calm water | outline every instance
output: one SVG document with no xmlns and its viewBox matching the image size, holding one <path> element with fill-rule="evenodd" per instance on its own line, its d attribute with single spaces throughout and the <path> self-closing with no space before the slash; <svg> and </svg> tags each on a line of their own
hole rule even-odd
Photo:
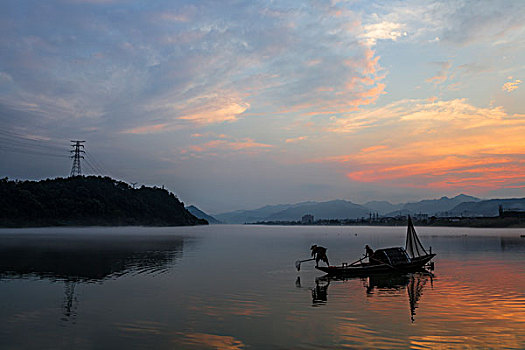
<svg viewBox="0 0 525 350">
<path fill-rule="evenodd" d="M 328 255 L 332 263 L 350 262 L 363 255 L 365 243 L 375 248 L 404 245 L 405 228 L 359 227 L 302 227 L 211 226 L 186 228 L 55 228 L 0 231 L 0 348 L 167 348 L 210 349 L 276 348 L 283 349 L 344 348 L 500 348 L 525 349 L 525 238 L 520 238 L 525 230 L 442 228 L 416 227 L 423 244 L 437 253 L 434 276 L 423 274 L 337 281 L 329 281 L 309 263 L 304 263 L 298 273 L 293 265 L 296 259 L 309 257 L 309 247 L 315 243 L 328 247 Z"/>
</svg>

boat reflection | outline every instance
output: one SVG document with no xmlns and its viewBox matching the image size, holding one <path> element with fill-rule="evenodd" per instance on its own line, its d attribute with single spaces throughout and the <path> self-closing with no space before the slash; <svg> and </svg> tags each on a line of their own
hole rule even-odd
<svg viewBox="0 0 525 350">
<path fill-rule="evenodd" d="M 167 272 L 182 255 L 184 240 L 180 237 L 154 236 L 110 235 L 2 235 L 0 239 L 0 280 L 27 279 L 44 279 L 64 284 L 64 300 L 62 304 L 63 321 L 75 321 L 78 300 L 74 293 L 78 284 L 89 283 L 102 283 L 106 280 L 118 278 L 128 274 L 158 274 Z"/>
<path fill-rule="evenodd" d="M 404 274 L 396 274 L 374 275 L 364 278 L 346 278 L 327 276 L 316 278 L 315 285 L 312 289 L 312 302 L 315 307 L 327 303 L 328 299 L 328 288 L 331 282 L 344 282 L 352 280 L 360 280 L 363 284 L 367 297 L 382 296 L 401 295 L 406 288 L 408 296 L 410 308 L 410 312 L 411 322 L 415 321 L 416 310 L 419 302 L 422 296 L 425 285 L 430 281 L 431 288 L 433 288 L 433 274 L 425 270 L 419 272 Z"/>
</svg>

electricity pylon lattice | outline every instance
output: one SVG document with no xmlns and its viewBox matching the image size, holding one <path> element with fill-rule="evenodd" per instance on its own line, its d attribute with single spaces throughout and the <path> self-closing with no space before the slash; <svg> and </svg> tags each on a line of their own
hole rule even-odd
<svg viewBox="0 0 525 350">
<path fill-rule="evenodd" d="M 71 170 L 70 177 L 76 176 L 80 176 L 82 175 L 81 168 L 81 161 L 79 160 L 84 159 L 83 153 L 84 154 L 85 152 L 83 143 L 86 141 L 72 140 L 71 141 L 71 147 L 73 147 L 73 149 L 69 151 L 73 154 L 69 157 L 73 159 L 73 162 Z"/>
</svg>

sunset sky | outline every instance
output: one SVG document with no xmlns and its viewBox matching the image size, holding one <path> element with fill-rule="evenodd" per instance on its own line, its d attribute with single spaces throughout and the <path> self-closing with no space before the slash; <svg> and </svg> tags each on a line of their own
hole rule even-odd
<svg viewBox="0 0 525 350">
<path fill-rule="evenodd" d="M 248 1 L 2 0 L 0 4 L 0 177 L 35 179 L 70 175 L 69 140 L 86 140 L 89 164 L 82 164 L 85 174 L 101 172 L 124 181 L 167 187 L 184 201 L 211 213 L 308 200 L 346 199 L 360 204 L 370 200 L 409 201 L 464 193 L 484 198 L 525 197 L 525 20 L 524 1 Z"/>
</svg>

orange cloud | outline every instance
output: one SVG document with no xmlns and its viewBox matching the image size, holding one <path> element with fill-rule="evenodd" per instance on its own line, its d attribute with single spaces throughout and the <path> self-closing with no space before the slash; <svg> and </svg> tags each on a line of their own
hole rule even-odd
<svg viewBox="0 0 525 350">
<path fill-rule="evenodd" d="M 164 131 L 167 129 L 168 125 L 167 123 L 162 123 L 158 124 L 155 124 L 138 127 L 135 128 L 122 131 L 122 133 L 133 134 L 149 134 Z"/>
<path fill-rule="evenodd" d="M 502 87 L 502 90 L 507 92 L 511 92 L 517 89 L 521 83 L 521 80 L 516 79 L 514 82 L 510 81 L 505 83 Z M 511 78 L 510 76 L 509 78 Z"/>
<path fill-rule="evenodd" d="M 427 82 L 432 83 L 437 85 L 442 83 L 446 81 L 448 78 L 448 72 L 451 67 L 451 63 L 449 62 L 438 62 L 437 64 L 441 66 L 441 70 L 434 76 L 425 80 Z"/>
<path fill-rule="evenodd" d="M 307 139 L 307 137 L 305 136 L 301 136 L 299 137 L 293 138 L 289 138 L 284 141 L 287 143 L 296 143 Z"/>
<path fill-rule="evenodd" d="M 225 90 L 225 91 L 220 90 L 212 93 L 204 93 L 191 98 L 185 99 L 180 96 L 176 93 L 171 92 L 158 98 L 145 107 L 146 112 L 156 115 L 160 113 L 164 115 L 166 119 L 177 120 L 184 120 L 199 125 L 208 125 L 217 123 L 230 122 L 236 121 L 246 110 L 250 108 L 250 104 L 243 101 L 240 94 L 234 91 Z"/>
<path fill-rule="evenodd" d="M 237 103 L 233 102 L 224 106 L 218 107 L 212 107 L 206 110 L 200 112 L 192 113 L 179 117 L 178 119 L 188 120 L 194 122 L 198 124 L 207 124 L 218 123 L 228 121 L 233 121 L 237 120 L 239 115 L 246 111 L 250 105 L 247 103 Z"/>
<path fill-rule="evenodd" d="M 474 192 L 492 189 L 521 186 L 525 181 L 525 144 L 522 139 L 525 134 L 525 114 L 508 115 L 501 107 L 487 108 L 479 108 L 470 104 L 464 99 L 446 101 L 405 100 L 364 114 L 357 113 L 346 118 L 334 118 L 333 127 L 329 130 L 336 132 L 355 132 L 364 128 L 370 129 L 367 133 L 353 133 L 352 142 L 364 144 L 356 152 L 314 160 L 318 162 L 339 163 L 343 171 L 346 167 L 352 170 L 346 172 L 348 178 L 354 181 L 370 183 L 393 184 L 400 186 L 419 188 L 447 188 L 470 189 Z"/>
<path fill-rule="evenodd" d="M 268 149 L 273 147 L 272 145 L 256 142 L 250 138 L 245 138 L 238 140 L 227 140 L 223 138 L 221 139 L 212 140 L 202 144 L 189 146 L 187 150 L 183 150 L 185 154 L 189 151 L 197 153 L 201 153 L 208 152 L 214 150 L 228 151 L 232 151 L 261 150 Z M 224 134 L 219 136 L 225 136 Z"/>
</svg>

